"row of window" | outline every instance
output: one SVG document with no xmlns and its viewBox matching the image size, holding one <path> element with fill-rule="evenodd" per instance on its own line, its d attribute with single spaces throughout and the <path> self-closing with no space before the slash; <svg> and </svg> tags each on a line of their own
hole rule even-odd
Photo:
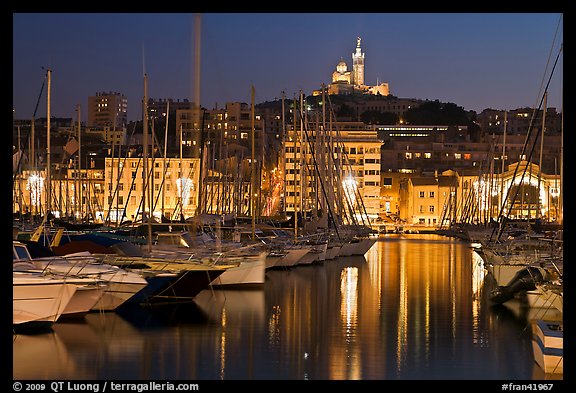
<svg viewBox="0 0 576 393">
<path fill-rule="evenodd" d="M 432 153 L 428 152 L 423 153 L 423 154 L 419 152 L 411 153 L 413 152 L 405 152 L 403 156 L 407 159 L 420 158 L 431 159 L 432 157 Z M 453 153 L 454 155 L 454 159 L 458 159 L 471 160 L 472 156 L 471 157 L 471 153 Z M 445 157 L 449 157 L 449 153 L 445 153 Z"/>
<path fill-rule="evenodd" d="M 429 191 L 429 196 L 430 198 L 434 198 L 435 196 L 435 192 L 433 191 Z M 420 198 L 424 198 L 425 196 L 425 191 L 421 191 L 420 190 L 419 195 Z"/>
<path fill-rule="evenodd" d="M 435 206 L 433 205 L 429 205 L 429 213 L 434 213 L 435 209 Z M 419 208 L 419 213 L 424 213 L 425 209 L 426 208 L 422 205 L 420 205 Z"/>
<path fill-rule="evenodd" d="M 435 218 L 432 219 L 428 218 L 428 225 L 432 225 L 431 224 L 435 225 L 437 223 L 437 219 Z M 426 219 L 424 218 L 419 218 L 419 224 L 421 224 L 425 225 L 426 223 Z"/>
<path fill-rule="evenodd" d="M 176 162 L 174 166 L 179 168 L 181 167 L 193 169 L 195 165 L 194 161 L 190 163 L 182 162 L 184 163 Z M 140 164 L 136 161 L 131 161 L 130 163 L 130 167 L 132 168 L 136 168 L 143 165 L 142 164 L 141 162 Z M 163 162 L 161 161 L 155 161 L 154 163 L 154 167 L 157 168 L 161 168 Z M 107 167 L 112 167 L 112 161 L 107 161 Z M 170 162 L 166 162 L 166 168 L 170 168 L 172 166 Z M 123 168 L 124 165 L 122 161 L 120 161 L 119 166 Z M 118 163 L 118 161 L 117 160 L 114 164 L 115 167 Z"/>
<path fill-rule="evenodd" d="M 111 191 L 115 190 L 120 191 L 124 191 L 124 183 L 117 183 L 117 189 L 115 184 L 113 187 L 113 183 L 109 183 L 108 186 L 108 190 Z M 138 191 L 139 187 L 137 183 L 132 183 L 130 189 L 134 191 Z M 170 191 L 172 190 L 171 185 L 170 183 L 165 183 L 165 189 L 166 191 Z M 159 191 L 161 186 L 161 184 L 154 184 L 155 191 Z"/>
<path fill-rule="evenodd" d="M 367 148 L 361 147 L 355 148 L 357 147 L 345 147 L 336 146 L 334 149 L 334 153 L 342 152 L 346 154 L 380 154 L 380 147 L 371 147 Z M 293 147 L 295 146 L 286 146 L 286 153 L 294 153 L 296 150 L 296 154 L 300 152 L 300 146 Z"/>
<path fill-rule="evenodd" d="M 118 195 L 117 202 L 113 196 L 108 196 L 107 201 L 108 199 L 108 205 L 113 206 L 117 203 L 120 207 L 124 205 L 124 196 Z M 180 202 L 178 197 L 173 198 L 169 197 L 166 197 L 165 202 L 166 204 L 171 205 L 169 204 Z M 135 205 L 140 202 L 139 197 L 132 195 L 130 198 L 130 204 Z M 192 205 L 194 201 L 192 196 L 188 201 L 188 205 Z M 93 203 L 97 204 L 97 200 L 93 200 Z"/>
</svg>

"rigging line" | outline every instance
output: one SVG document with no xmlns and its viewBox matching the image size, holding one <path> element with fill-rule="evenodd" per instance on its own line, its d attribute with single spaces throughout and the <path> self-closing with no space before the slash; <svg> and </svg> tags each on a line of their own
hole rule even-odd
<svg viewBox="0 0 576 393">
<path fill-rule="evenodd" d="M 537 97 L 541 97 L 539 96 L 544 93 L 542 93 L 542 87 L 546 78 L 546 73 L 552 57 L 553 50 L 555 46 L 556 39 L 562 18 L 562 14 L 560 14 L 560 15 L 556 29 L 548 57 L 543 76 L 542 77 Z M 561 45 L 560 50 L 562 50 L 562 44 L 559 45 Z"/>
<path fill-rule="evenodd" d="M 503 213 L 509 197 L 511 186 L 507 191 L 506 196 L 503 201 L 500 207 L 501 209 L 499 214 L 500 224 L 498 230 L 498 235 L 496 240 L 499 240 L 503 230 L 507 217 Z M 548 88 L 550 84 L 562 50 L 562 46 L 561 46 L 556 57 L 554 64 L 544 91 L 548 91 Z M 526 139 L 524 145 L 522 149 L 521 156 L 525 153 L 528 142 L 533 129 L 534 122 L 533 121 L 534 117 L 533 117 L 530 124 Z M 530 155 L 530 158 L 534 149 L 535 144 L 538 139 L 541 130 L 537 130 L 536 134 Z M 510 210 L 511 211 L 514 203 L 519 191 L 519 187 L 518 187 L 515 194 L 514 198 L 511 203 Z M 539 111 L 542 106 L 545 94 L 543 94 L 537 109 Z M 514 172 L 512 179 L 513 181 L 515 179 L 518 169 L 518 165 L 517 165 Z M 495 231 L 494 229 L 490 237 L 490 243 L 492 240 Z M 526 171 L 525 167 L 524 174 Z"/>
<path fill-rule="evenodd" d="M 126 161 L 128 157 L 128 153 L 130 148 L 134 145 L 130 144 L 125 148 L 126 154 L 123 158 L 123 162 L 119 169 L 117 177 L 116 187 L 115 187 L 108 204 L 108 213 L 104 221 L 109 223 L 110 213 L 113 206 L 113 201 L 117 196 L 119 192 L 119 184 L 124 172 L 124 168 L 126 167 Z M 118 154 L 118 160 L 122 155 L 122 145 L 119 145 Z M 136 128 L 136 124 L 133 125 L 132 131 L 130 135 L 130 139 L 132 139 Z M 110 187 L 112 186 L 112 182 L 113 176 L 111 176 L 110 183 Z M 114 173 L 114 168 L 115 167 L 111 166 L 111 172 Z M 125 215 L 125 208 L 124 213 Z"/>
<path fill-rule="evenodd" d="M 318 177 L 322 177 L 320 175 L 314 147 L 311 142 L 308 134 L 307 127 L 308 126 L 305 122 L 303 130 L 307 141 L 311 151 L 315 169 Z M 329 203 L 328 202 L 327 207 L 329 216 L 334 226 L 334 228 L 338 235 L 338 231 L 336 223 L 334 219 L 332 211 Z M 320 184 L 322 189 L 322 193 L 324 197 L 329 202 L 327 195 L 324 185 L 324 179 L 321 179 Z M 302 114 L 303 108 L 299 108 L 298 114 L 300 115 L 300 118 L 302 118 Z M 308 163 L 305 164 L 308 166 Z"/>
<path fill-rule="evenodd" d="M 46 76 L 45 74 L 37 100 L 35 108 L 33 114 L 32 118 L 32 122 L 34 122 L 39 105 L 42 95 L 46 81 Z M 20 171 L 23 154 L 20 154 L 17 165 L 17 169 L 16 173 L 13 174 L 13 183 L 15 182 L 16 178 L 16 174 Z M 31 124 L 31 128 L 29 129 L 26 137 L 26 141 L 29 141 L 31 133 L 32 128 L 35 125 Z M 32 162 L 34 162 L 35 161 L 33 157 L 32 158 Z M 31 141 L 32 145 L 35 141 Z M 18 140 L 19 144 L 20 146 L 20 140 L 19 142 Z M 44 67 L 41 68 L 44 69 Z"/>
<path fill-rule="evenodd" d="M 358 187 L 354 187 L 354 196 L 356 200 L 356 203 L 352 205 L 351 201 L 348 202 L 349 206 L 353 206 L 350 208 L 350 213 L 356 226 L 361 226 L 356 217 L 354 213 L 360 210 L 359 214 L 363 225 L 366 226 L 365 222 L 364 217 L 368 218 L 364 203 Z M 349 174 L 355 173 L 347 153 L 346 154 L 344 143 L 341 141 L 339 141 L 340 146 L 342 149 L 342 154 L 344 158 L 344 165 L 347 167 Z M 338 128 L 336 129 L 338 137 L 340 137 L 340 129 Z M 350 194 L 345 196 L 351 198 Z M 362 216 L 362 210 L 365 213 Z M 345 192 L 344 194 L 349 194 Z"/>
</svg>

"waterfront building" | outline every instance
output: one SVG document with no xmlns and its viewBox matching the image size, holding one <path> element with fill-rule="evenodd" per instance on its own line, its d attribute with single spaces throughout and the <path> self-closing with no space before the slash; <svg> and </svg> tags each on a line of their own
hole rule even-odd
<svg viewBox="0 0 576 393">
<path fill-rule="evenodd" d="M 459 172 L 449 170 L 441 173 L 416 175 L 399 179 L 399 219 L 409 224 L 428 227 L 446 226 L 456 222 L 485 223 L 498 219 L 503 201 L 507 200 L 505 213 L 509 219 L 542 219 L 546 221 L 561 221 L 560 190 L 560 176 L 542 173 L 537 164 L 521 161 L 510 164 L 502 174 L 492 174 L 469 170 L 463 170 Z"/>
<path fill-rule="evenodd" d="M 105 197 L 103 207 L 104 216 L 109 218 L 110 222 L 115 223 L 128 220 L 134 221 L 142 219 L 144 211 L 147 218 L 150 211 L 149 206 L 152 206 L 151 215 L 160 222 L 162 216 L 168 219 L 180 219 L 182 213 L 186 217 L 194 216 L 197 211 L 200 183 L 200 160 L 196 158 L 172 158 L 148 157 L 149 174 L 147 178 L 143 172 L 143 161 L 142 157 L 115 158 L 107 157 L 105 161 L 106 174 L 105 183 Z M 147 200 L 153 203 L 147 202 L 147 206 L 142 206 L 145 183 L 146 179 L 148 189 Z"/>
<path fill-rule="evenodd" d="M 285 208 L 287 212 L 308 212 L 314 210 L 321 199 L 331 195 L 342 196 L 342 191 L 352 199 L 351 204 L 358 203 L 362 205 L 357 214 L 374 222 L 381 214 L 380 197 L 380 151 L 381 143 L 375 131 L 368 129 L 347 129 L 337 122 L 332 130 L 324 130 L 320 128 L 303 132 L 301 128 L 289 126 L 287 137 L 284 143 L 285 155 Z M 324 189 L 318 181 L 318 174 L 326 179 L 330 178 L 330 182 L 325 181 Z M 331 146 L 332 162 L 326 155 L 326 146 Z M 325 191 L 330 186 L 342 189 L 333 191 Z M 340 172 L 331 175 L 331 167 Z M 341 183 L 331 183 L 336 179 Z"/>
</svg>

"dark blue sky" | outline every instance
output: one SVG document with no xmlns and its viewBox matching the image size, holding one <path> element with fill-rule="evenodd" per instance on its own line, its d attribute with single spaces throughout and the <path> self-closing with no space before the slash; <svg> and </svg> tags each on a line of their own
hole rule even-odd
<svg viewBox="0 0 576 393">
<path fill-rule="evenodd" d="M 201 15 L 201 104 L 209 109 L 234 101 L 251 102 L 251 84 L 255 87 L 255 103 L 281 98 L 282 90 L 290 99 L 301 90 L 308 94 L 331 80 L 331 75 L 342 57 L 352 69 L 351 56 L 355 49 L 357 36 L 362 37 L 362 49 L 365 54 L 365 83 L 389 82 L 391 94 L 402 98 L 439 99 L 479 112 L 486 108 L 513 109 L 539 105 L 541 85 L 546 82 L 563 40 L 563 17 L 558 13 L 205 13 Z M 13 13 L 13 102 L 16 118 L 32 117 L 45 74 L 43 67 L 52 69 L 51 110 L 53 117 L 75 117 L 75 104 L 81 104 L 82 119 L 86 119 L 87 98 L 99 91 L 117 91 L 128 96 L 128 120 L 141 119 L 141 100 L 143 96 L 143 69 L 149 75 L 148 96 L 152 98 L 194 99 L 194 13 L 143 13 L 62 13 Z M 563 55 L 561 55 L 548 92 L 548 106 L 561 110 Z M 36 117 L 46 116 L 45 89 Z"/>
</svg>

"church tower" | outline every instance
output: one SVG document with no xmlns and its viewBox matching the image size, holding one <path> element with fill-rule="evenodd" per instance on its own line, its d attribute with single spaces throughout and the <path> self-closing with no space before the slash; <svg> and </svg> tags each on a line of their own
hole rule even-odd
<svg viewBox="0 0 576 393">
<path fill-rule="evenodd" d="M 356 52 L 352 54 L 353 69 L 352 70 L 352 83 L 355 85 L 360 86 L 364 85 L 364 56 L 365 54 L 361 52 L 360 44 L 362 39 L 358 36 L 357 43 Z"/>
</svg>

